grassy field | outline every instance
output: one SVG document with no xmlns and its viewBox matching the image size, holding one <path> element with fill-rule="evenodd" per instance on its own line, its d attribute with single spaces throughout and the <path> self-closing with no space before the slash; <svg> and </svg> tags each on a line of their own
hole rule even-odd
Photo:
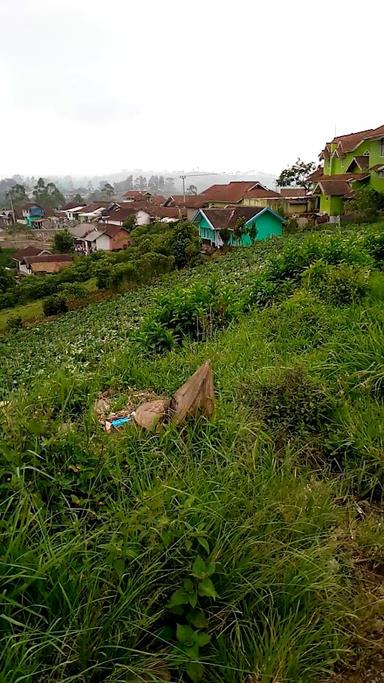
<svg viewBox="0 0 384 683">
<path fill-rule="evenodd" d="M 382 583 L 384 538 L 382 503 L 384 436 L 384 277 L 380 265 L 364 251 L 365 231 L 348 231 L 340 262 L 347 257 L 366 273 L 364 295 L 348 304 L 336 305 L 304 280 L 269 307 L 250 307 L 199 343 L 187 338 L 167 354 L 149 354 L 139 333 L 157 301 L 174 291 L 187 301 L 189 290 L 213 279 L 247 298 L 260 268 L 286 245 L 296 252 L 302 238 L 278 241 L 235 252 L 191 270 L 167 276 L 158 282 L 3 338 L 0 342 L 1 430 L 1 490 L 3 513 L 1 526 L 2 644 L 0 680 L 66 682 L 197 681 L 239 683 L 310 683 L 314 681 L 359 681 L 376 666 L 384 644 Z M 201 417 L 177 429 L 168 425 L 158 434 L 144 433 L 131 426 L 106 435 L 94 414 L 94 400 L 106 394 L 115 408 L 140 402 L 137 391 L 169 396 L 206 359 L 212 360 L 217 408 L 210 422 Z"/>
</svg>

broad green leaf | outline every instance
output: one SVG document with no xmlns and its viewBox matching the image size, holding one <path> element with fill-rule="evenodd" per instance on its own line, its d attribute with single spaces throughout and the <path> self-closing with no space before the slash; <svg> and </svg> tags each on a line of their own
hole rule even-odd
<svg viewBox="0 0 384 683">
<path fill-rule="evenodd" d="M 199 544 L 203 547 L 207 554 L 209 554 L 210 550 L 208 542 L 206 538 L 199 536 L 197 538 Z"/>
<path fill-rule="evenodd" d="M 206 628 L 207 624 L 208 624 L 207 619 L 203 611 L 196 609 L 188 611 L 187 618 L 190 623 L 197 628 L 202 629 Z"/>
<path fill-rule="evenodd" d="M 199 658 L 199 648 L 196 642 L 193 646 L 185 648 L 184 652 L 189 659 L 194 660 L 198 660 Z"/>
<path fill-rule="evenodd" d="M 177 624 L 176 635 L 177 640 L 189 646 L 193 646 L 196 641 L 196 633 L 192 627 L 188 625 Z"/>
<path fill-rule="evenodd" d="M 203 667 L 200 663 L 196 662 L 191 662 L 187 665 L 186 669 L 186 673 L 193 683 L 198 683 L 202 680 L 203 676 Z"/>
<path fill-rule="evenodd" d="M 206 563 L 207 571 L 207 575 L 210 576 L 213 574 L 214 574 L 216 567 L 215 562 L 211 561 L 210 561 Z"/>
<path fill-rule="evenodd" d="M 207 571 L 206 564 L 199 554 L 197 556 L 194 561 L 192 567 L 192 575 L 199 579 L 204 579 L 207 575 Z"/>
<path fill-rule="evenodd" d="M 210 642 L 211 638 L 211 637 L 208 633 L 204 632 L 200 632 L 196 634 L 196 640 L 199 647 L 202 647 L 206 645 Z"/>
<path fill-rule="evenodd" d="M 199 582 L 198 587 L 198 592 L 200 596 L 204 596 L 214 598 L 216 597 L 216 593 L 215 588 L 211 579 L 207 578 L 206 578 Z"/>
<path fill-rule="evenodd" d="M 168 603 L 168 607 L 173 607 L 185 604 L 189 604 L 189 595 L 185 590 L 181 589 L 177 589 L 171 596 L 169 601 Z"/>
<path fill-rule="evenodd" d="M 197 598 L 197 593 L 198 592 L 194 591 L 190 593 L 189 594 L 189 603 L 192 608 L 195 608 L 197 604 L 198 596 Z"/>
<path fill-rule="evenodd" d="M 194 589 L 194 585 L 192 581 L 193 580 L 186 578 L 188 579 L 184 579 L 183 584 L 184 589 L 188 592 L 192 592 Z"/>
</svg>

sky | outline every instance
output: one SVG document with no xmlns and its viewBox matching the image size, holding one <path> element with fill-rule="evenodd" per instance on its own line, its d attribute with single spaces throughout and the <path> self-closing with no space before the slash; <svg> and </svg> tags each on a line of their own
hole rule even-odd
<svg viewBox="0 0 384 683">
<path fill-rule="evenodd" d="M 227 172 L 258 170 L 275 174 L 298 157 L 315 161 L 325 142 L 335 135 L 384 125 L 383 53 L 384 0 L 322 0 L 321 4 L 302 0 L 192 0 L 0 0 L 0 82 L 1 92 L 0 123 L 0 175 L 105 174 L 127 169 L 188 170 Z"/>
</svg>

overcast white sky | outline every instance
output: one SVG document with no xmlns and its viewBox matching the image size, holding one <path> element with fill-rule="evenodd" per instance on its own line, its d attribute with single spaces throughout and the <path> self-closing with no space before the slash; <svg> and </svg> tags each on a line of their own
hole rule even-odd
<svg viewBox="0 0 384 683">
<path fill-rule="evenodd" d="M 87 0 L 0 0 L 0 47 L 1 123 L 0 176 L 15 174 L 100 174 L 135 168 L 245 171 L 250 169 L 276 173 L 299 156 L 307 160 L 315 159 L 325 140 L 332 138 L 336 127 L 339 134 L 384 124 L 384 69 L 383 64 L 384 0 L 322 0 L 321 4 L 304 0 Z"/>
</svg>

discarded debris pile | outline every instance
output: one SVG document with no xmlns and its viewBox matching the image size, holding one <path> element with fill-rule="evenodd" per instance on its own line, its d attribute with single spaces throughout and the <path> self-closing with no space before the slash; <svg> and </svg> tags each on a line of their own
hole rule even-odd
<svg viewBox="0 0 384 683">
<path fill-rule="evenodd" d="M 106 431 L 110 431 L 132 421 L 139 426 L 148 430 L 159 429 L 162 424 L 169 423 L 177 425 L 182 424 L 189 417 L 195 417 L 199 414 L 210 418 L 214 409 L 214 392 L 212 372 L 209 361 L 207 361 L 197 369 L 195 373 L 179 388 L 171 398 L 157 398 L 143 402 L 136 410 L 131 402 L 124 410 L 110 413 L 110 403 L 105 396 L 97 400 L 95 404 L 95 411 L 100 422 Z M 150 397 L 142 392 L 141 397 Z M 136 397 L 141 395 L 137 392 Z"/>
</svg>

